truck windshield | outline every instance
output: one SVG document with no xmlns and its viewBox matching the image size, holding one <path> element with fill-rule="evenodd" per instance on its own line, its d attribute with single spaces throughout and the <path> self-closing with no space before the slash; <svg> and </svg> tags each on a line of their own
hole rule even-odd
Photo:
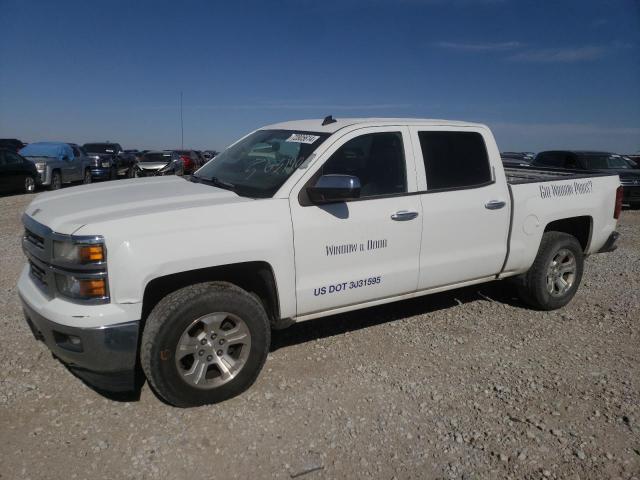
<svg viewBox="0 0 640 480">
<path fill-rule="evenodd" d="M 620 155 L 590 155 L 582 157 L 582 161 L 588 169 L 630 169 L 631 167 Z"/>
<path fill-rule="evenodd" d="M 117 153 L 118 149 L 116 145 L 110 144 L 101 144 L 86 144 L 82 147 L 88 152 L 93 153 L 108 153 L 110 154 Z"/>
<path fill-rule="evenodd" d="M 325 133 L 287 130 L 258 130 L 221 153 L 201 168 L 192 176 L 193 180 L 234 190 L 239 195 L 261 198 L 271 198 L 290 176 L 330 134 Z"/>
</svg>

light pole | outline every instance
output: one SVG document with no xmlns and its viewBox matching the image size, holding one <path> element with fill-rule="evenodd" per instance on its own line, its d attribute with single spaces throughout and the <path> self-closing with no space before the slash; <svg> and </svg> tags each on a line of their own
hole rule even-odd
<svg viewBox="0 0 640 480">
<path fill-rule="evenodd" d="M 180 91 L 180 113 L 181 133 L 181 149 L 184 149 L 184 137 L 183 116 L 183 93 L 184 92 Z"/>
</svg>

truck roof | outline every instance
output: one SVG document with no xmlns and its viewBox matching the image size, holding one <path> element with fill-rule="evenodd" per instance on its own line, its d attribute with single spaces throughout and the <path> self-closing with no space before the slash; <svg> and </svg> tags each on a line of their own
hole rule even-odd
<svg viewBox="0 0 640 480">
<path fill-rule="evenodd" d="M 468 122 L 437 119 L 403 118 L 336 118 L 334 122 L 323 125 L 323 119 L 311 119 L 283 122 L 270 125 L 263 127 L 265 129 L 273 129 L 294 130 L 333 133 L 343 128 L 358 124 L 364 126 L 414 125 L 445 126 L 485 127 L 481 124 Z"/>
</svg>

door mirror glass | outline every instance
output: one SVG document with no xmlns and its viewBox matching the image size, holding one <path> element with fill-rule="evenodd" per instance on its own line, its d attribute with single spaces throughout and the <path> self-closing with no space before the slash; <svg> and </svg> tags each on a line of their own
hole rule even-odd
<svg viewBox="0 0 640 480">
<path fill-rule="evenodd" d="M 306 189 L 309 199 L 315 204 L 321 204 L 346 201 L 356 199 L 360 197 L 361 184 L 358 177 L 349 175 L 333 174 L 329 174 L 319 177 L 315 185 Z"/>
</svg>

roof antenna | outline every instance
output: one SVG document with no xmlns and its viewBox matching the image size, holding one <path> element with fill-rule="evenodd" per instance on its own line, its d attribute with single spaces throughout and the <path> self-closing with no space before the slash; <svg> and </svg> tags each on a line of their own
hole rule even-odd
<svg viewBox="0 0 640 480">
<path fill-rule="evenodd" d="M 326 116 L 323 120 L 322 125 L 323 126 L 338 122 L 331 116 L 333 115 L 328 115 L 330 116 Z"/>
</svg>

